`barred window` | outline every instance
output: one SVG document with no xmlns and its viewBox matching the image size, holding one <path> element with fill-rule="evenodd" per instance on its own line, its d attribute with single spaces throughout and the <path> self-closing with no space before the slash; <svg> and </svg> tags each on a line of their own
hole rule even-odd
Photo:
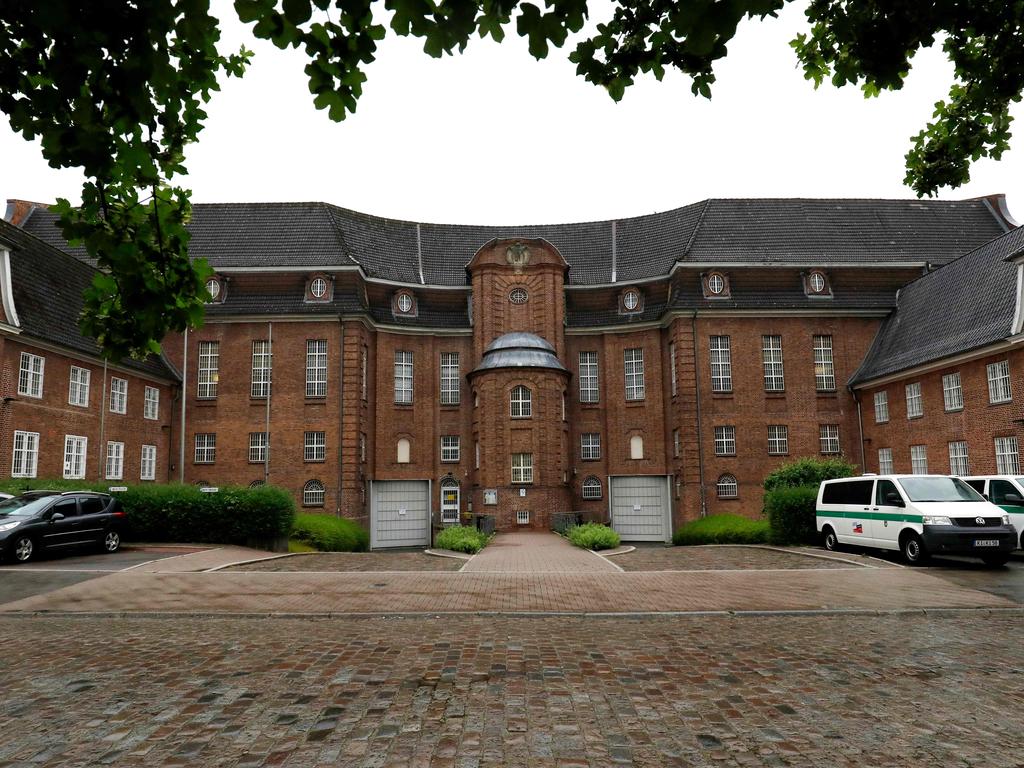
<svg viewBox="0 0 1024 768">
<path fill-rule="evenodd" d="M 788 425 L 769 425 L 767 429 L 768 431 L 768 453 L 771 455 L 784 455 L 788 454 Z"/>
<path fill-rule="evenodd" d="M 195 463 L 213 463 L 215 460 L 216 444 L 216 433 L 197 433 L 195 436 Z"/>
<path fill-rule="evenodd" d="M 714 426 L 715 454 L 719 456 L 731 456 L 736 454 L 736 449 L 735 426 L 728 425 L 724 426 Z"/>
<path fill-rule="evenodd" d="M 367 379 L 368 357 L 368 351 L 366 346 L 364 345 L 361 350 L 361 399 L 365 401 L 368 396 L 368 383 Z"/>
<path fill-rule="evenodd" d="M 267 432 L 251 432 L 249 435 L 249 450 L 248 459 L 250 463 L 265 463 L 267 458 Z"/>
<path fill-rule="evenodd" d="M 914 445 L 910 447 L 911 463 L 911 471 L 915 474 L 928 474 L 927 447 L 924 445 Z"/>
<path fill-rule="evenodd" d="M 35 398 L 41 398 L 42 394 L 45 359 L 41 356 L 23 352 L 20 355 L 20 363 L 18 385 L 18 394 Z"/>
<path fill-rule="evenodd" d="M 915 418 L 923 416 L 923 402 L 921 392 L 921 387 L 919 382 L 915 382 L 905 386 L 907 418 Z"/>
<path fill-rule="evenodd" d="M 23 431 L 14 431 L 12 467 L 11 476 L 18 478 L 35 478 L 37 474 L 39 439 L 39 433 Z"/>
<path fill-rule="evenodd" d="M 533 482 L 533 453 L 516 453 L 511 456 L 512 483 L 529 484 Z"/>
<path fill-rule="evenodd" d="M 307 398 L 318 397 L 325 397 L 327 393 L 327 373 L 328 369 L 327 340 L 323 339 L 311 339 L 306 341 L 306 389 L 305 394 Z"/>
<path fill-rule="evenodd" d="M 724 474 L 718 478 L 716 486 L 717 495 L 719 499 L 732 499 L 738 497 L 738 482 L 734 475 L 728 474 Z"/>
<path fill-rule="evenodd" d="M 532 394 L 530 389 L 522 385 L 518 385 L 511 390 L 510 397 L 510 416 L 513 418 L 530 418 L 532 415 Z"/>
<path fill-rule="evenodd" d="M 950 474 L 958 476 L 968 475 L 970 472 L 968 454 L 968 447 L 966 441 L 956 441 L 948 443 L 950 464 Z"/>
<path fill-rule="evenodd" d="M 878 456 L 879 474 L 892 474 L 894 471 L 893 466 L 893 457 L 891 448 L 882 448 L 878 450 Z"/>
<path fill-rule="evenodd" d="M 627 401 L 645 400 L 644 364 L 642 348 L 624 349 L 625 393 L 625 397 Z"/>
<path fill-rule="evenodd" d="M 394 366 L 394 403 L 399 404 L 411 404 L 413 400 L 413 353 L 406 351 L 396 351 Z"/>
<path fill-rule="evenodd" d="M 602 486 L 601 482 L 597 477 L 589 476 L 582 482 L 582 498 L 590 500 L 598 499 L 602 499 Z"/>
<path fill-rule="evenodd" d="M 580 402 L 587 403 L 595 403 L 599 401 L 598 362 L 597 351 L 584 351 L 579 353 L 579 374 Z"/>
<path fill-rule="evenodd" d="M 997 474 L 1010 475 L 1016 475 L 1020 473 L 1020 468 L 1017 437 L 1011 436 L 1009 437 L 997 437 L 994 441 L 995 446 L 996 468 Z"/>
<path fill-rule="evenodd" d="M 155 445 L 142 445 L 141 449 L 140 466 L 140 480 L 155 480 L 156 474 L 156 456 L 157 450 Z"/>
<path fill-rule="evenodd" d="M 731 358 L 731 340 L 729 336 L 710 336 L 710 356 L 712 391 L 718 393 L 727 393 L 732 391 Z"/>
<path fill-rule="evenodd" d="M 1006 360 L 987 365 L 987 373 L 990 404 L 1010 402 L 1012 400 L 1009 367 Z"/>
<path fill-rule="evenodd" d="M 776 392 L 785 391 L 782 346 L 782 335 L 763 335 L 762 340 L 762 348 L 764 375 L 764 390 L 770 392 Z"/>
<path fill-rule="evenodd" d="M 72 366 L 70 370 L 69 383 L 69 404 L 84 407 L 88 407 L 89 403 L 89 393 L 91 374 L 90 370 L 80 367 Z"/>
<path fill-rule="evenodd" d="M 126 414 L 127 410 L 127 400 L 128 380 L 112 377 L 110 381 L 110 391 L 109 408 L 111 412 L 121 414 Z"/>
<path fill-rule="evenodd" d="M 819 429 L 820 445 L 822 454 L 839 454 L 841 449 L 839 435 L 839 425 L 820 425 Z"/>
<path fill-rule="evenodd" d="M 814 358 L 816 390 L 820 392 L 835 391 L 835 378 L 832 335 L 815 335 L 813 339 L 814 347 Z"/>
<path fill-rule="evenodd" d="M 460 436 L 454 435 L 441 436 L 441 463 L 456 463 L 460 461 L 461 448 L 460 441 Z"/>
<path fill-rule="evenodd" d="M 887 391 L 883 390 L 875 393 L 874 394 L 875 423 L 885 423 L 889 421 L 889 412 Z"/>
<path fill-rule="evenodd" d="M 106 462 L 106 470 L 105 477 L 109 480 L 121 480 L 123 476 L 124 450 L 124 443 L 110 441 L 107 443 Z"/>
<path fill-rule="evenodd" d="M 440 353 L 440 404 L 445 405 L 459 405 L 460 398 L 459 352 Z"/>
<path fill-rule="evenodd" d="M 217 394 L 217 388 L 219 376 L 219 341 L 207 341 L 198 343 L 198 374 L 197 397 L 202 398 L 215 398 Z"/>
<path fill-rule="evenodd" d="M 144 393 L 144 418 L 152 420 L 157 420 L 159 416 L 159 399 L 160 391 L 157 387 L 145 386 Z"/>
<path fill-rule="evenodd" d="M 312 507 L 323 507 L 325 499 L 325 489 L 323 483 L 318 480 L 308 480 L 303 487 L 303 506 Z"/>
<path fill-rule="evenodd" d="M 252 344 L 251 398 L 266 398 L 270 395 L 271 381 L 271 348 L 268 340 L 255 340 Z"/>
<path fill-rule="evenodd" d="M 88 438 L 83 436 L 66 435 L 64 453 L 64 470 L 63 475 L 64 479 L 84 479 L 86 472 L 86 462 Z"/>
<path fill-rule="evenodd" d="M 677 380 L 676 357 L 675 343 L 671 341 L 668 347 L 670 367 L 670 374 L 671 396 L 677 396 Z"/>
<path fill-rule="evenodd" d="M 948 412 L 962 410 L 964 405 L 960 373 L 956 372 L 942 376 L 944 404 L 944 410 Z"/>
<path fill-rule="evenodd" d="M 598 460 L 601 456 L 601 448 L 600 433 L 581 433 L 581 460 Z"/>
<path fill-rule="evenodd" d="M 326 458 L 326 433 L 323 431 L 304 431 L 304 462 L 323 462 Z"/>
</svg>

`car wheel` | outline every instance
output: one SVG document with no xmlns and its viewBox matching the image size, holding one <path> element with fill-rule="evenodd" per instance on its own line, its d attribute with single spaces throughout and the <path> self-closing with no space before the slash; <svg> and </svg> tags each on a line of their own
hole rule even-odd
<svg viewBox="0 0 1024 768">
<path fill-rule="evenodd" d="M 828 551 L 833 552 L 838 550 L 839 544 L 837 537 L 834 531 L 830 526 L 826 526 L 823 530 L 823 547 Z"/>
<path fill-rule="evenodd" d="M 15 561 L 21 563 L 27 562 L 32 559 L 35 553 L 35 545 L 33 539 L 29 536 L 21 536 L 16 539 L 12 550 Z"/>
<path fill-rule="evenodd" d="M 1010 559 L 1010 554 L 1000 554 L 998 555 L 993 555 L 983 556 L 982 559 L 986 566 L 993 567 L 1003 567 Z"/>
<path fill-rule="evenodd" d="M 106 553 L 115 553 L 120 547 L 120 539 L 119 534 L 115 531 L 108 531 L 103 541 L 103 548 Z"/>
<path fill-rule="evenodd" d="M 920 565 L 926 562 L 928 558 L 928 554 L 925 548 L 921 537 L 915 533 L 912 532 L 905 535 L 901 540 L 901 552 L 905 561 L 912 566 Z"/>
</svg>

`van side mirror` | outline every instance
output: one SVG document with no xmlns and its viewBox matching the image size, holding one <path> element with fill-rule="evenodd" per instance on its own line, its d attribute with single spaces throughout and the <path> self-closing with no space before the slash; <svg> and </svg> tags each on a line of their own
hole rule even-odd
<svg viewBox="0 0 1024 768">
<path fill-rule="evenodd" d="M 1021 496 L 1017 494 L 1012 493 L 1008 493 L 1004 495 L 1004 500 L 1007 504 L 1016 505 L 1021 505 L 1023 500 Z"/>
<path fill-rule="evenodd" d="M 886 493 L 885 500 L 887 505 L 901 507 L 905 506 L 904 502 L 898 493 L 892 492 Z"/>
</svg>

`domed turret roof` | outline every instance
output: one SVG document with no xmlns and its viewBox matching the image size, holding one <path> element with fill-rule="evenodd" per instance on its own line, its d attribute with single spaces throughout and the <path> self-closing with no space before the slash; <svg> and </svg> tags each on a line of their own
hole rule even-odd
<svg viewBox="0 0 1024 768">
<path fill-rule="evenodd" d="M 556 356 L 553 345 L 538 335 L 525 332 L 512 332 L 503 335 L 493 341 L 485 348 L 482 360 L 473 372 L 505 368 L 544 368 L 568 372 Z"/>
</svg>

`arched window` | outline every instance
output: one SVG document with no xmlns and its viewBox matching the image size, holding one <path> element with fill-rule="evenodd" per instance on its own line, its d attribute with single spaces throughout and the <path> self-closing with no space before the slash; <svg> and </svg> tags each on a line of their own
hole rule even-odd
<svg viewBox="0 0 1024 768">
<path fill-rule="evenodd" d="M 311 281 L 309 289 L 313 298 L 318 299 L 322 299 L 326 297 L 328 292 L 328 284 L 326 279 L 322 277 L 316 277 Z"/>
<path fill-rule="evenodd" d="M 730 499 L 738 497 L 738 483 L 736 477 L 730 474 L 725 474 L 720 476 L 717 482 L 717 495 L 719 499 Z"/>
<path fill-rule="evenodd" d="M 314 479 L 306 482 L 303 488 L 303 506 L 316 506 L 323 507 L 325 498 L 325 489 L 322 482 Z"/>
<path fill-rule="evenodd" d="M 630 459 L 643 459 L 644 456 L 643 436 L 635 435 L 630 438 Z"/>
<path fill-rule="evenodd" d="M 397 450 L 396 463 L 409 463 L 410 461 L 411 448 L 410 441 L 405 438 L 400 438 L 397 443 Z"/>
<path fill-rule="evenodd" d="M 583 481 L 582 488 L 582 497 L 585 499 L 602 499 L 602 486 L 600 481 L 597 477 L 589 476 Z"/>
<path fill-rule="evenodd" d="M 532 415 L 532 394 L 529 388 L 519 384 L 511 391 L 510 402 L 510 414 L 512 418 L 530 418 Z"/>
<path fill-rule="evenodd" d="M 265 485 L 265 481 L 261 479 L 257 479 L 259 480 L 255 480 L 249 484 L 249 489 L 255 489 L 261 487 Z"/>
</svg>

